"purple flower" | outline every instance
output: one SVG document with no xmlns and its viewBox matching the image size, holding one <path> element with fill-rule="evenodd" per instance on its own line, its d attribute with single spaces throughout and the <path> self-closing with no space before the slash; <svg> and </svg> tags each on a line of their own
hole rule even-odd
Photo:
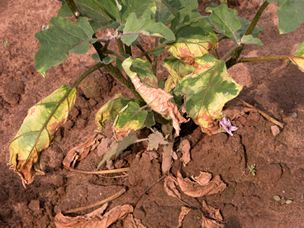
<svg viewBox="0 0 304 228">
<path fill-rule="evenodd" d="M 227 118 L 225 117 L 219 122 L 221 127 L 231 136 L 233 136 L 233 133 L 232 132 L 237 130 L 238 129 L 237 127 L 232 125 L 230 120 Z"/>
</svg>

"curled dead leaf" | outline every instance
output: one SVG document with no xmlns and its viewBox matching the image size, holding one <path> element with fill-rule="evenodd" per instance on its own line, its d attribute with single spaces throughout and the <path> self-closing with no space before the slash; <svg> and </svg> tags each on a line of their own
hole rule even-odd
<svg viewBox="0 0 304 228">
<path fill-rule="evenodd" d="M 180 193 L 177 188 L 178 183 L 177 182 L 176 178 L 174 178 L 174 177 L 170 175 L 168 176 L 164 179 L 164 187 L 165 191 L 168 195 L 173 197 L 176 198 L 181 199 L 181 197 Z"/>
<path fill-rule="evenodd" d="M 105 228 L 109 227 L 109 226 L 117 221 L 122 219 L 128 214 L 133 212 L 133 207 L 130 205 L 125 204 L 127 205 L 118 206 L 113 208 L 109 211 L 102 215 L 102 210 L 104 206 L 88 214 L 81 216 L 72 217 L 63 215 L 61 212 L 56 215 L 54 220 L 56 228 L 72 228 L 76 227 L 89 228 L 101 228 L 99 227 Z"/>
<path fill-rule="evenodd" d="M 165 91 L 159 88 L 154 88 L 142 82 L 138 76 L 137 73 L 131 70 L 132 63 L 135 59 L 129 58 L 124 61 L 122 65 L 124 69 L 130 78 L 136 90 L 151 109 L 156 112 L 163 116 L 164 118 L 172 120 L 172 124 L 176 132 L 177 137 L 180 132 L 180 128 L 179 124 L 187 121 L 180 113 L 177 106 L 172 102 L 173 96 Z"/>
<path fill-rule="evenodd" d="M 223 222 L 223 218 L 221 214 L 219 209 L 213 207 L 207 204 L 206 201 L 203 201 L 202 204 L 202 209 L 206 216 L 203 215 L 201 223 L 201 227 L 204 228 L 222 228 L 225 226 L 221 223 Z"/>
<path fill-rule="evenodd" d="M 206 179 L 210 177 L 210 174 L 206 173 L 205 172 L 200 174 L 199 176 L 194 178 L 194 182 L 188 178 L 183 178 L 180 172 L 178 170 L 177 175 L 177 181 L 180 188 L 186 195 L 193 197 L 201 197 L 207 195 L 215 194 L 221 192 L 226 188 L 226 184 L 222 181 L 219 175 L 216 176 L 211 180 Z"/>
<path fill-rule="evenodd" d="M 182 156 L 180 160 L 183 162 L 183 166 L 185 166 L 191 161 L 191 157 L 190 152 L 191 146 L 189 140 L 185 139 L 183 139 L 180 144 L 179 146 L 179 150 L 182 152 Z"/>
<path fill-rule="evenodd" d="M 134 217 L 132 214 L 129 214 L 123 221 L 123 227 L 126 228 L 145 228 L 147 227 L 143 225 L 139 219 L 135 218 Z"/>
<path fill-rule="evenodd" d="M 90 152 L 91 151 L 95 149 L 96 149 L 103 137 L 101 134 L 100 134 L 97 133 L 92 136 L 89 137 L 85 142 L 78 145 L 74 147 L 68 151 L 66 156 L 63 161 L 63 164 L 66 169 L 69 169 L 71 166 L 73 169 L 76 163 L 77 162 L 82 160 L 86 157 L 87 157 Z"/>
<path fill-rule="evenodd" d="M 191 210 L 190 208 L 183 206 L 182 205 L 181 209 L 178 219 L 178 224 L 177 228 L 183 227 L 182 226 L 182 224 L 184 219 Z"/>
</svg>

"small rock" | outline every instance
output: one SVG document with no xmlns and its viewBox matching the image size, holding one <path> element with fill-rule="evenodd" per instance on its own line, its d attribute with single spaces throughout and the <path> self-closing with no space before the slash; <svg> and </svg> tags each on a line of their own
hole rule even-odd
<svg viewBox="0 0 304 228">
<path fill-rule="evenodd" d="M 33 211 L 35 213 L 39 213 L 40 209 L 40 201 L 38 200 L 31 200 L 29 204 L 28 205 L 29 209 Z"/>
<path fill-rule="evenodd" d="M 275 195 L 274 194 L 273 199 L 278 202 L 281 201 L 281 197 L 277 195 Z"/>
<path fill-rule="evenodd" d="M 271 131 L 274 137 L 278 135 L 280 133 L 280 129 L 277 125 L 273 125 L 272 127 L 271 125 Z"/>
<path fill-rule="evenodd" d="M 293 201 L 289 199 L 285 201 L 285 204 L 291 204 Z"/>
</svg>

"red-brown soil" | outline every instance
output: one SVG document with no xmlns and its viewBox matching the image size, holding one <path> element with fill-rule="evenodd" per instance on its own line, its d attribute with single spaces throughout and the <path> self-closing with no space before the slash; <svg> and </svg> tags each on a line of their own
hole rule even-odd
<svg viewBox="0 0 304 228">
<path fill-rule="evenodd" d="M 62 84 L 70 81 L 91 64 L 88 57 L 72 56 L 63 65 L 51 70 L 44 79 L 34 71 L 34 55 L 38 46 L 34 36 L 56 12 L 60 3 L 54 0 L 16 1 L 0 0 L 0 122 L 0 143 L 1 147 L 0 162 L 0 227 L 54 227 L 53 218 L 57 212 L 90 204 L 110 196 L 125 186 L 129 189 L 124 195 L 113 202 L 110 207 L 127 203 L 135 206 L 134 217 L 139 218 L 146 227 L 177 227 L 178 216 L 182 203 L 167 195 L 164 190 L 162 181 L 157 182 L 161 176 L 160 159 L 151 159 L 143 153 L 131 153 L 123 160 L 130 169 L 128 178 L 111 179 L 98 176 L 74 174 L 63 169 L 62 161 L 67 151 L 93 132 L 94 128 L 94 113 L 108 98 L 121 89 L 111 80 L 96 73 L 88 79 L 78 96 L 76 105 L 67 122 L 57 135 L 51 147 L 42 154 L 42 166 L 47 175 L 37 177 L 33 184 L 24 189 L 18 176 L 7 168 L 9 140 L 14 136 L 26 114 L 28 108 Z M 192 145 L 192 160 L 183 171 L 186 176 L 196 175 L 201 171 L 209 171 L 215 175 L 219 174 L 228 186 L 223 193 L 204 198 L 210 205 L 220 208 L 223 215 L 226 227 L 302 227 L 304 223 L 304 193 L 303 189 L 304 179 L 304 147 L 303 143 L 304 127 L 304 74 L 294 66 L 279 61 L 271 63 L 261 63 L 239 64 L 229 70 L 233 77 L 246 87 L 240 97 L 253 103 L 285 123 L 285 128 L 274 138 L 269 127 L 273 125 L 256 113 L 245 113 L 233 122 L 240 128 L 233 137 L 222 133 L 211 137 L 204 135 L 197 129 L 187 137 Z M 246 49 L 244 54 L 249 55 L 286 54 L 291 52 L 295 44 L 304 40 L 304 26 L 287 35 L 279 36 L 276 26 L 278 21 L 275 15 L 276 9 L 275 5 L 270 5 L 263 15 L 260 24 L 264 29 L 261 38 L 265 45 L 264 47 L 253 46 Z M 258 4 L 244 1 L 237 9 L 243 17 L 252 18 Z M 79 168 L 93 170 L 100 159 L 94 151 L 88 158 L 80 163 Z M 184 227 L 200 227 L 198 217 L 195 213 L 189 213 L 184 222 Z M 274 195 L 293 200 L 289 205 L 274 200 Z M 251 175 L 246 166 L 256 164 L 256 176 Z M 195 207 L 199 202 L 184 195 L 183 199 Z M 176 161 L 172 168 L 173 174 L 180 165 Z M 157 183 L 150 190 L 143 194 L 153 183 Z M 122 227 L 119 222 L 112 227 Z"/>
</svg>

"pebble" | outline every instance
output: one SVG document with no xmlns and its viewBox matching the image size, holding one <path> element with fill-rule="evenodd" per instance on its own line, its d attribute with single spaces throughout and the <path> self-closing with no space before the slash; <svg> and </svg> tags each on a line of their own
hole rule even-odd
<svg viewBox="0 0 304 228">
<path fill-rule="evenodd" d="M 280 132 L 280 128 L 278 126 L 274 125 L 272 126 L 271 127 L 271 131 L 273 136 L 277 136 Z"/>
</svg>

